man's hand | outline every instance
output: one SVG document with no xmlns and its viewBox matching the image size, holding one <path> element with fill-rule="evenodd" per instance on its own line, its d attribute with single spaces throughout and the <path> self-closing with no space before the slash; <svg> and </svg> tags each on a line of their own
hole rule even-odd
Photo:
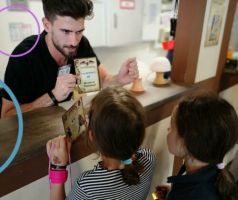
<svg viewBox="0 0 238 200">
<path fill-rule="evenodd" d="M 65 100 L 68 96 L 74 89 L 76 84 L 76 75 L 70 74 L 65 74 L 67 75 L 58 76 L 57 79 L 55 87 L 52 91 L 52 92 L 57 100 L 58 102 Z"/>
<path fill-rule="evenodd" d="M 123 63 L 121 67 L 117 76 L 117 82 L 122 85 L 128 84 L 132 82 L 139 77 L 139 73 L 137 63 L 136 58 L 130 58 L 125 62 Z"/>
<path fill-rule="evenodd" d="M 65 166 L 68 164 L 69 155 L 71 146 L 71 142 L 70 139 L 65 136 L 60 136 L 58 137 L 48 141 L 46 146 L 47 148 L 47 152 L 49 159 L 51 163 L 56 165 Z"/>
</svg>

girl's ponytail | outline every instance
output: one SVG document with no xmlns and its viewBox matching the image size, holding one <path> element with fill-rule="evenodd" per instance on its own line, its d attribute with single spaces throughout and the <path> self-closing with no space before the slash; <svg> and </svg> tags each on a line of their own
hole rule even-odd
<svg viewBox="0 0 238 200">
<path fill-rule="evenodd" d="M 139 176 L 144 170 L 143 166 L 140 165 L 137 160 L 137 156 L 136 158 L 131 164 L 125 165 L 125 168 L 121 170 L 123 179 L 125 183 L 127 183 L 129 185 L 135 185 L 139 183 L 140 183 L 140 176 Z"/>
<path fill-rule="evenodd" d="M 237 200 L 238 198 L 238 187 L 232 174 L 225 168 L 220 170 L 219 170 L 216 182 L 215 181 L 215 185 L 217 189 L 220 196 L 221 200 Z"/>
</svg>

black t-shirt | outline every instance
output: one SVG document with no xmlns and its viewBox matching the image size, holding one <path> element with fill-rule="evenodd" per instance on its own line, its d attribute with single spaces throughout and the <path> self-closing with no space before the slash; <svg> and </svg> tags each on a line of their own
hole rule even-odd
<svg viewBox="0 0 238 200">
<path fill-rule="evenodd" d="M 168 183 L 172 183 L 172 188 L 167 197 L 166 200 L 218 200 L 220 199 L 217 191 L 214 185 L 217 177 L 218 171 L 219 170 L 216 165 L 210 165 L 208 166 L 203 168 L 197 172 L 193 174 L 189 175 L 182 175 L 185 171 L 185 166 L 183 166 L 177 176 L 174 176 L 168 177 Z"/>
<path fill-rule="evenodd" d="M 33 101 L 54 88 L 56 81 L 58 73 L 58 68 L 60 67 L 53 58 L 49 52 L 48 48 L 45 41 L 45 35 L 47 34 L 45 31 L 41 34 L 39 42 L 32 52 L 24 56 L 17 58 L 10 58 L 7 66 L 4 79 L 5 79 L 5 82 L 13 92 L 18 100 L 21 104 L 25 103 L 29 103 Z M 83 36 L 80 42 L 76 57 L 77 58 L 96 57 L 98 66 L 100 65 L 100 61 L 99 61 L 90 44 L 86 37 Z M 31 48 L 37 39 L 36 35 L 29 37 L 25 39 L 14 49 L 13 54 L 19 54 L 25 52 Z M 75 74 L 73 59 L 68 61 L 68 64 L 71 64 L 71 73 Z M 7 99 L 11 100 L 8 94 L 4 91 L 2 91 L 2 96 Z M 70 97 L 66 98 L 69 99 Z"/>
</svg>

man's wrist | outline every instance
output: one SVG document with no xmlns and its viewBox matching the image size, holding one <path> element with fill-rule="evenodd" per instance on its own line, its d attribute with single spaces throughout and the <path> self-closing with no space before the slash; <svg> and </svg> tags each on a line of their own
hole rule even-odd
<svg viewBox="0 0 238 200">
<path fill-rule="evenodd" d="M 48 94 L 51 99 L 53 103 L 53 105 L 58 105 L 59 102 L 58 101 L 52 91 L 49 91 Z"/>
</svg>

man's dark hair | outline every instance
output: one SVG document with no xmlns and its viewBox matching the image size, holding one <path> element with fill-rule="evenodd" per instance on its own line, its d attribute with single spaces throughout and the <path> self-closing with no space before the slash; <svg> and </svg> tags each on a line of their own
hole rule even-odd
<svg viewBox="0 0 238 200">
<path fill-rule="evenodd" d="M 58 16 L 67 16 L 71 17 L 75 19 L 84 18 L 93 14 L 93 4 L 91 0 L 42 0 L 43 4 L 43 8 L 45 16 L 49 21 L 53 22 L 58 14 Z"/>
</svg>

